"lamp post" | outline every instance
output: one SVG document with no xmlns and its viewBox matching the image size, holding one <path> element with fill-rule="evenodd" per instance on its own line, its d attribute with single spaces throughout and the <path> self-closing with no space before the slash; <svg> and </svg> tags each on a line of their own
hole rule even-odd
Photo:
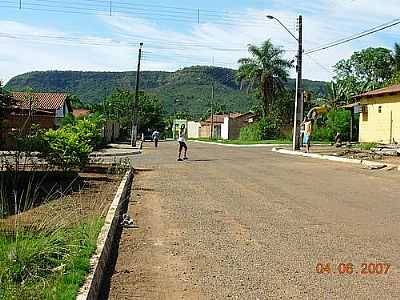
<svg viewBox="0 0 400 300">
<path fill-rule="evenodd" d="M 297 41 L 298 45 L 298 49 L 296 71 L 297 75 L 296 80 L 296 88 L 295 109 L 294 116 L 293 139 L 293 150 L 300 150 L 300 125 L 302 121 L 303 117 L 303 110 L 304 102 L 303 95 L 302 72 L 302 57 L 303 53 L 302 36 L 302 18 L 301 14 L 298 18 L 298 31 L 299 33 L 297 38 L 280 20 L 275 17 L 271 15 L 267 15 L 267 19 L 275 20 Z"/>
<path fill-rule="evenodd" d="M 139 89 L 140 71 L 142 52 L 142 48 L 143 44 L 142 42 L 139 44 L 138 61 L 136 76 L 136 81 L 135 94 L 133 110 L 132 122 L 131 141 L 131 145 L 132 147 L 136 147 L 136 143 L 138 130 L 138 115 L 139 95 Z"/>
</svg>

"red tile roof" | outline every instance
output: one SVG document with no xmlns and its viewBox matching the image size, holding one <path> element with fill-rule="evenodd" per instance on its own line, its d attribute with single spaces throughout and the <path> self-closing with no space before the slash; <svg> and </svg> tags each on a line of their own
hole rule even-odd
<svg viewBox="0 0 400 300">
<path fill-rule="evenodd" d="M 77 118 L 89 115 L 91 112 L 90 110 L 86 109 L 73 109 L 72 114 L 75 118 Z"/>
<path fill-rule="evenodd" d="M 214 123 L 224 123 L 225 116 L 226 117 L 228 117 L 234 119 L 242 115 L 241 113 L 232 113 L 228 114 L 217 114 L 213 116 L 213 119 Z M 204 122 L 211 123 L 211 116 Z"/>
<path fill-rule="evenodd" d="M 66 101 L 69 95 L 62 93 L 31 93 L 35 100 L 35 108 L 39 110 L 56 110 L 62 107 Z M 12 95 L 17 101 L 17 105 L 24 109 L 29 109 L 30 104 L 27 98 L 29 93 L 23 92 L 13 92 Z"/>
<path fill-rule="evenodd" d="M 355 96 L 354 97 L 355 99 L 366 98 L 377 96 L 382 96 L 387 95 L 400 93 L 400 84 L 396 85 L 394 85 L 379 89 L 371 91 Z"/>
</svg>

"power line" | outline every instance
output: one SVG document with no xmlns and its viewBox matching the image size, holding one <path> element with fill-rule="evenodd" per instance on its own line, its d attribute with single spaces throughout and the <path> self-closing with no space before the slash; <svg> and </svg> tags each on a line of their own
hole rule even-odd
<svg viewBox="0 0 400 300">
<path fill-rule="evenodd" d="M 309 54 L 317 52 L 337 46 L 360 38 L 386 29 L 394 26 L 400 24 L 400 18 L 380 25 L 364 31 L 346 38 L 344 38 L 328 43 L 323 46 L 318 47 L 305 52 L 305 54 Z"/>
<path fill-rule="evenodd" d="M 250 20 L 243 20 L 242 15 L 237 15 L 229 14 L 213 11 L 188 8 L 169 7 L 165 6 L 145 4 L 139 4 L 135 5 L 131 3 L 112 1 L 98 1 L 94 0 L 88 1 L 83 0 L 83 3 L 75 1 L 71 1 L 67 4 L 57 0 L 24 0 L 19 8 L 16 2 L 8 0 L 3 0 L 1 7 L 28 10 L 65 13 L 110 15 L 115 14 L 128 14 L 149 17 L 157 17 L 157 21 L 165 19 L 169 21 L 180 22 L 193 22 L 206 23 L 210 22 L 223 25 L 259 26 L 265 24 L 263 18 L 254 17 Z M 198 13 L 202 14 L 198 21 Z"/>
<path fill-rule="evenodd" d="M 335 75 L 335 73 L 325 66 L 323 65 L 309 54 L 306 53 L 305 55 L 313 62 L 317 65 L 322 69 L 331 75 Z"/>
</svg>

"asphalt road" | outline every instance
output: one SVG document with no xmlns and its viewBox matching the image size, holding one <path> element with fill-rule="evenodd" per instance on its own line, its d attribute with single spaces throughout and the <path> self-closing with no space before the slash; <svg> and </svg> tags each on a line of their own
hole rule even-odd
<svg viewBox="0 0 400 300">
<path fill-rule="evenodd" d="M 271 152 L 269 148 L 234 148 L 193 143 L 189 144 L 190 161 L 176 162 L 176 143 L 162 143 L 157 151 L 146 144 L 144 154 L 133 158 L 134 166 L 143 169 L 136 176 L 129 211 L 139 228 L 123 230 L 116 267 L 111 283 L 109 299 L 400 299 L 400 173 L 393 171 L 374 171 L 362 169 L 358 166 L 283 155 Z M 320 275 L 315 268 L 321 262 L 324 273 Z"/>
</svg>

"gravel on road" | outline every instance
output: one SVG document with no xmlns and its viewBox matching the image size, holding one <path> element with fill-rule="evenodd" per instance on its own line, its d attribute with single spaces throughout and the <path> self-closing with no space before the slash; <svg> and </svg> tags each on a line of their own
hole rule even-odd
<svg viewBox="0 0 400 300">
<path fill-rule="evenodd" d="M 143 155 L 132 158 L 134 166 L 143 170 L 136 175 L 128 212 L 137 224 L 137 228 L 127 228 L 123 230 L 114 274 L 111 280 L 109 299 L 400 299 L 400 233 L 400 189 L 398 172 L 365 170 L 357 166 L 278 154 L 266 148 L 224 148 L 214 145 L 189 143 L 189 162 L 176 162 L 177 144 L 162 142 L 157 150 L 146 144 Z M 379 274 L 384 264 L 391 264 L 387 274 Z M 316 269 L 319 263 L 323 273 L 319 274 Z"/>
</svg>

